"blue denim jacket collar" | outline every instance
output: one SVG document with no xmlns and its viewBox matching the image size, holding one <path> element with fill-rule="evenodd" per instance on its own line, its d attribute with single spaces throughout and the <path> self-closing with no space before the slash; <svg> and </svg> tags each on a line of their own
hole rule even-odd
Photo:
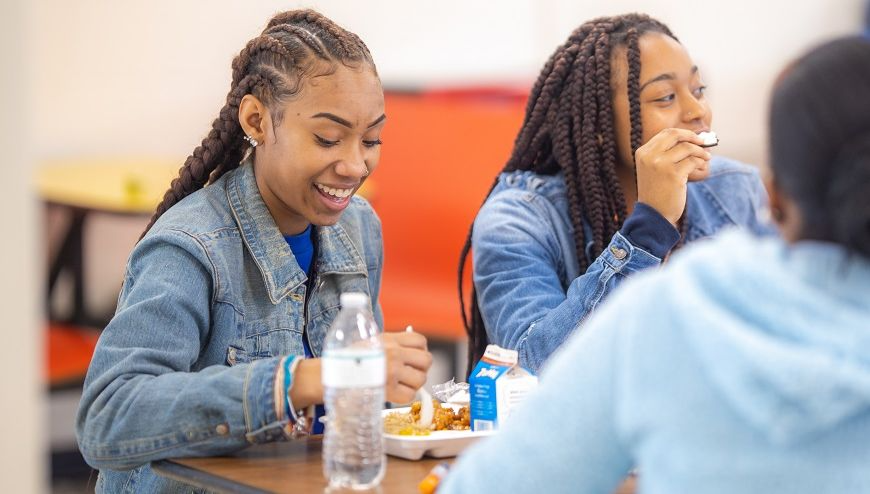
<svg viewBox="0 0 870 494">
<path fill-rule="evenodd" d="M 276 304 L 306 281 L 308 277 L 298 265 L 292 252 L 278 229 L 258 189 L 253 165 L 248 161 L 243 164 L 239 172 L 231 176 L 227 188 L 230 206 L 240 228 L 242 236 L 252 255 L 263 277 L 272 304 Z M 340 223 L 334 225 L 315 228 L 318 248 L 316 255 L 315 268 L 321 273 L 367 273 L 365 262 Z"/>
<path fill-rule="evenodd" d="M 740 224 L 739 219 L 733 218 L 714 189 L 707 182 L 689 182 L 687 189 L 687 197 L 686 218 L 688 226 L 687 241 L 711 236 L 720 229 L 725 218 L 734 224 Z M 504 186 L 524 188 L 549 197 L 557 197 L 562 201 L 567 201 L 567 193 L 565 189 L 564 172 L 559 172 L 551 176 L 542 176 L 529 171 L 502 173 L 500 183 L 495 190 L 501 190 Z M 584 218 L 583 225 L 585 238 L 588 239 L 585 248 L 586 253 L 589 258 L 596 258 L 593 254 L 594 242 L 591 224 Z M 715 208 L 717 214 L 712 215 L 710 208 Z"/>
<path fill-rule="evenodd" d="M 499 181 L 475 219 L 472 235 L 474 280 L 479 304 L 490 342 L 519 351 L 521 364 L 535 371 L 595 307 L 629 275 L 661 264 L 663 260 L 633 244 L 618 231 L 600 253 L 593 253 L 592 229 L 588 221 L 583 221 L 586 243 L 584 247 L 591 264 L 581 271 L 572 219 L 569 214 L 568 197 L 563 174 L 542 176 L 526 170 L 500 174 Z M 712 236 L 723 228 L 737 225 L 761 234 L 771 233 L 766 218 L 767 200 L 755 168 L 717 155 L 710 161 L 710 175 L 707 180 L 687 184 L 686 242 Z"/>
<path fill-rule="evenodd" d="M 730 219 L 736 224 L 740 224 L 737 220 L 733 220 L 725 208 L 718 204 L 719 200 L 715 192 L 709 189 L 709 185 L 699 182 L 689 183 L 687 190 L 687 203 L 686 212 L 687 230 L 686 241 L 690 241 L 711 236 L 721 227 L 722 217 L 713 218 L 708 214 L 711 203 L 717 204 L 720 208 L 721 215 Z M 593 231 L 590 222 L 584 218 L 583 226 L 585 238 L 588 239 L 584 249 L 589 259 L 595 259 L 594 251 Z"/>
<path fill-rule="evenodd" d="M 687 186 L 687 191 L 685 219 L 688 227 L 685 241 L 689 241 L 712 236 L 725 225 L 730 224 L 739 225 L 745 222 L 736 217 L 723 202 L 722 195 L 736 193 L 732 190 L 717 190 L 712 186 L 710 181 L 702 181 L 700 182 L 690 182 Z"/>
</svg>

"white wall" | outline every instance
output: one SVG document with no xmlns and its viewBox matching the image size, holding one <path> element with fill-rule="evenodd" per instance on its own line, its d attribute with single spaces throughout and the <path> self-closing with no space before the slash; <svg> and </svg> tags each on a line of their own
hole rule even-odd
<svg viewBox="0 0 870 494">
<path fill-rule="evenodd" d="M 31 493 L 45 490 L 44 409 L 39 377 L 42 363 L 42 340 L 38 325 L 37 289 L 42 272 L 33 253 L 37 246 L 36 233 L 36 204 L 29 184 L 33 168 L 31 161 L 33 141 L 27 133 L 30 75 L 26 64 L 28 57 L 22 46 L 28 20 L 29 8 L 26 0 L 5 0 L 0 6 L 0 92 L 2 96 L 2 116 L 0 120 L 0 147 L 3 151 L 3 178 L 0 182 L 0 210 L 2 214 L 3 239 L 0 254 L 0 329 L 6 349 L 0 361 L 0 388 L 4 397 L 4 405 L 0 410 L 0 423 L 3 427 L 3 438 L 0 442 L 0 484 L 3 492 Z"/>
<path fill-rule="evenodd" d="M 553 28 L 545 30 L 552 45 L 560 41 L 558 34 L 572 29 L 574 19 L 614 14 L 634 10 L 644 11 L 666 23 L 689 51 L 701 69 L 714 112 L 713 127 L 723 142 L 716 151 L 757 165 L 766 161 L 766 136 L 765 125 L 768 96 L 774 79 L 786 62 L 798 56 L 811 46 L 827 38 L 858 31 L 862 25 L 864 0 L 733 0 L 729 2 L 703 2 L 684 0 L 641 2 L 634 0 L 610 0 L 606 2 L 545 0 L 552 15 L 547 16 Z"/>
<path fill-rule="evenodd" d="M 369 44 L 386 85 L 397 86 L 533 80 L 547 56 L 580 22 L 599 15 L 645 10 L 669 24 L 702 66 L 717 110 L 716 128 L 723 141 L 722 150 L 755 163 L 762 159 L 763 115 L 770 82 L 783 63 L 822 38 L 859 28 L 863 0 L 737 0 L 704 4 L 696 1 L 582 0 L 423 1 L 371 0 L 364 3 L 338 0 L 303 2 L 208 0 L 125 2 L 106 0 L 38 0 L 34 2 L 38 22 L 30 36 L 36 59 L 34 126 L 40 141 L 39 156 L 142 154 L 184 157 L 200 140 L 222 103 L 228 88 L 230 60 L 277 9 L 312 4 L 358 34 Z"/>
</svg>

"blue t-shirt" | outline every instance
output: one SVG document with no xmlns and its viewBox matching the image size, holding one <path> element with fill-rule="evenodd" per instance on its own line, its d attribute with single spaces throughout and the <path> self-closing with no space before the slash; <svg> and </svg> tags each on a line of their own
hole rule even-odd
<svg viewBox="0 0 870 494">
<path fill-rule="evenodd" d="M 314 246 L 312 238 L 312 226 L 309 224 L 305 231 L 296 235 L 283 235 L 295 257 L 298 264 L 303 271 L 310 275 L 311 271 L 311 266 L 314 255 Z M 313 427 L 312 434 L 323 434 L 323 425 L 319 419 L 326 414 L 323 405 L 317 405 Z M 314 356 L 309 344 L 307 335 L 303 337 L 303 344 L 306 359 Z"/>
<path fill-rule="evenodd" d="M 310 274 L 310 269 L 313 258 L 314 250 L 314 246 L 312 238 L 312 227 L 310 224 L 303 232 L 296 235 L 283 235 L 295 257 L 298 264 L 303 271 Z"/>
</svg>

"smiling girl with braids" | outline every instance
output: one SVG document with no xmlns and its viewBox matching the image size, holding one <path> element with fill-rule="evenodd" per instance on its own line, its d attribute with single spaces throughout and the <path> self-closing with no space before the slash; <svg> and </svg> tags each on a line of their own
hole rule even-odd
<svg viewBox="0 0 870 494">
<path fill-rule="evenodd" d="M 460 259 L 460 297 L 465 260 L 473 244 L 473 282 L 469 320 L 462 310 L 469 337 L 469 370 L 482 355 L 487 342 L 518 350 L 521 364 L 535 372 L 577 326 L 626 276 L 660 264 L 677 245 L 708 236 L 729 225 L 741 225 L 760 232 L 769 231 L 757 214 L 766 207 L 766 194 L 754 168 L 710 154 L 697 133 L 710 130 L 711 114 L 700 73 L 681 44 L 662 23 L 641 14 L 594 19 L 578 28 L 547 62 L 530 94 L 526 115 L 511 156 L 477 216 Z"/>
<path fill-rule="evenodd" d="M 227 100 L 207 137 L 186 161 L 130 257 L 116 314 L 102 334 L 86 379 L 77 422 L 78 445 L 89 464 L 100 469 L 98 492 L 160 492 L 181 490 L 173 481 L 154 475 L 147 462 L 169 457 L 219 455 L 251 445 L 307 433 L 314 417 L 301 411 L 323 402 L 319 358 L 323 337 L 338 310 L 340 293 L 351 291 L 369 293 L 376 320 L 383 323 L 378 299 L 382 262 L 380 222 L 366 201 L 353 195 L 378 163 L 381 131 L 385 122 L 383 92 L 369 51 L 360 39 L 312 10 L 278 13 L 233 62 L 232 84 Z M 387 400 L 407 403 L 424 382 L 431 359 L 424 336 L 411 332 L 384 334 L 387 362 Z"/>
</svg>

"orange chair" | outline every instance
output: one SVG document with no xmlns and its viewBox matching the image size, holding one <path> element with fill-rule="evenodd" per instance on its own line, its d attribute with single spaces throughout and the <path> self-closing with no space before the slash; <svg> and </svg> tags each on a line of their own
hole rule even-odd
<svg viewBox="0 0 870 494">
<path fill-rule="evenodd" d="M 470 226 L 496 175 L 508 158 L 524 114 L 526 92 L 485 89 L 481 90 L 433 92 L 418 94 L 386 93 L 387 124 L 383 134 L 384 143 L 379 167 L 373 174 L 367 194 L 383 223 L 385 262 L 380 298 L 387 330 L 398 330 L 410 324 L 433 340 L 455 343 L 465 338 L 460 312 L 457 277 L 459 256 Z M 467 294 L 470 278 L 465 282 Z"/>
<path fill-rule="evenodd" d="M 74 430 L 75 411 L 81 396 L 81 388 L 100 333 L 99 329 L 49 322 L 46 326 L 46 337 L 44 341 L 44 354 L 43 381 L 47 386 L 48 438 L 50 445 L 50 454 L 51 475 L 54 480 L 65 478 L 85 478 L 93 471 L 85 462 L 77 447 Z"/>
<path fill-rule="evenodd" d="M 50 389 L 56 389 L 80 387 L 84 379 L 99 336 L 99 330 L 58 323 L 48 323 L 45 353 L 46 357 L 44 372 L 45 376 L 44 381 L 48 384 Z"/>
</svg>

